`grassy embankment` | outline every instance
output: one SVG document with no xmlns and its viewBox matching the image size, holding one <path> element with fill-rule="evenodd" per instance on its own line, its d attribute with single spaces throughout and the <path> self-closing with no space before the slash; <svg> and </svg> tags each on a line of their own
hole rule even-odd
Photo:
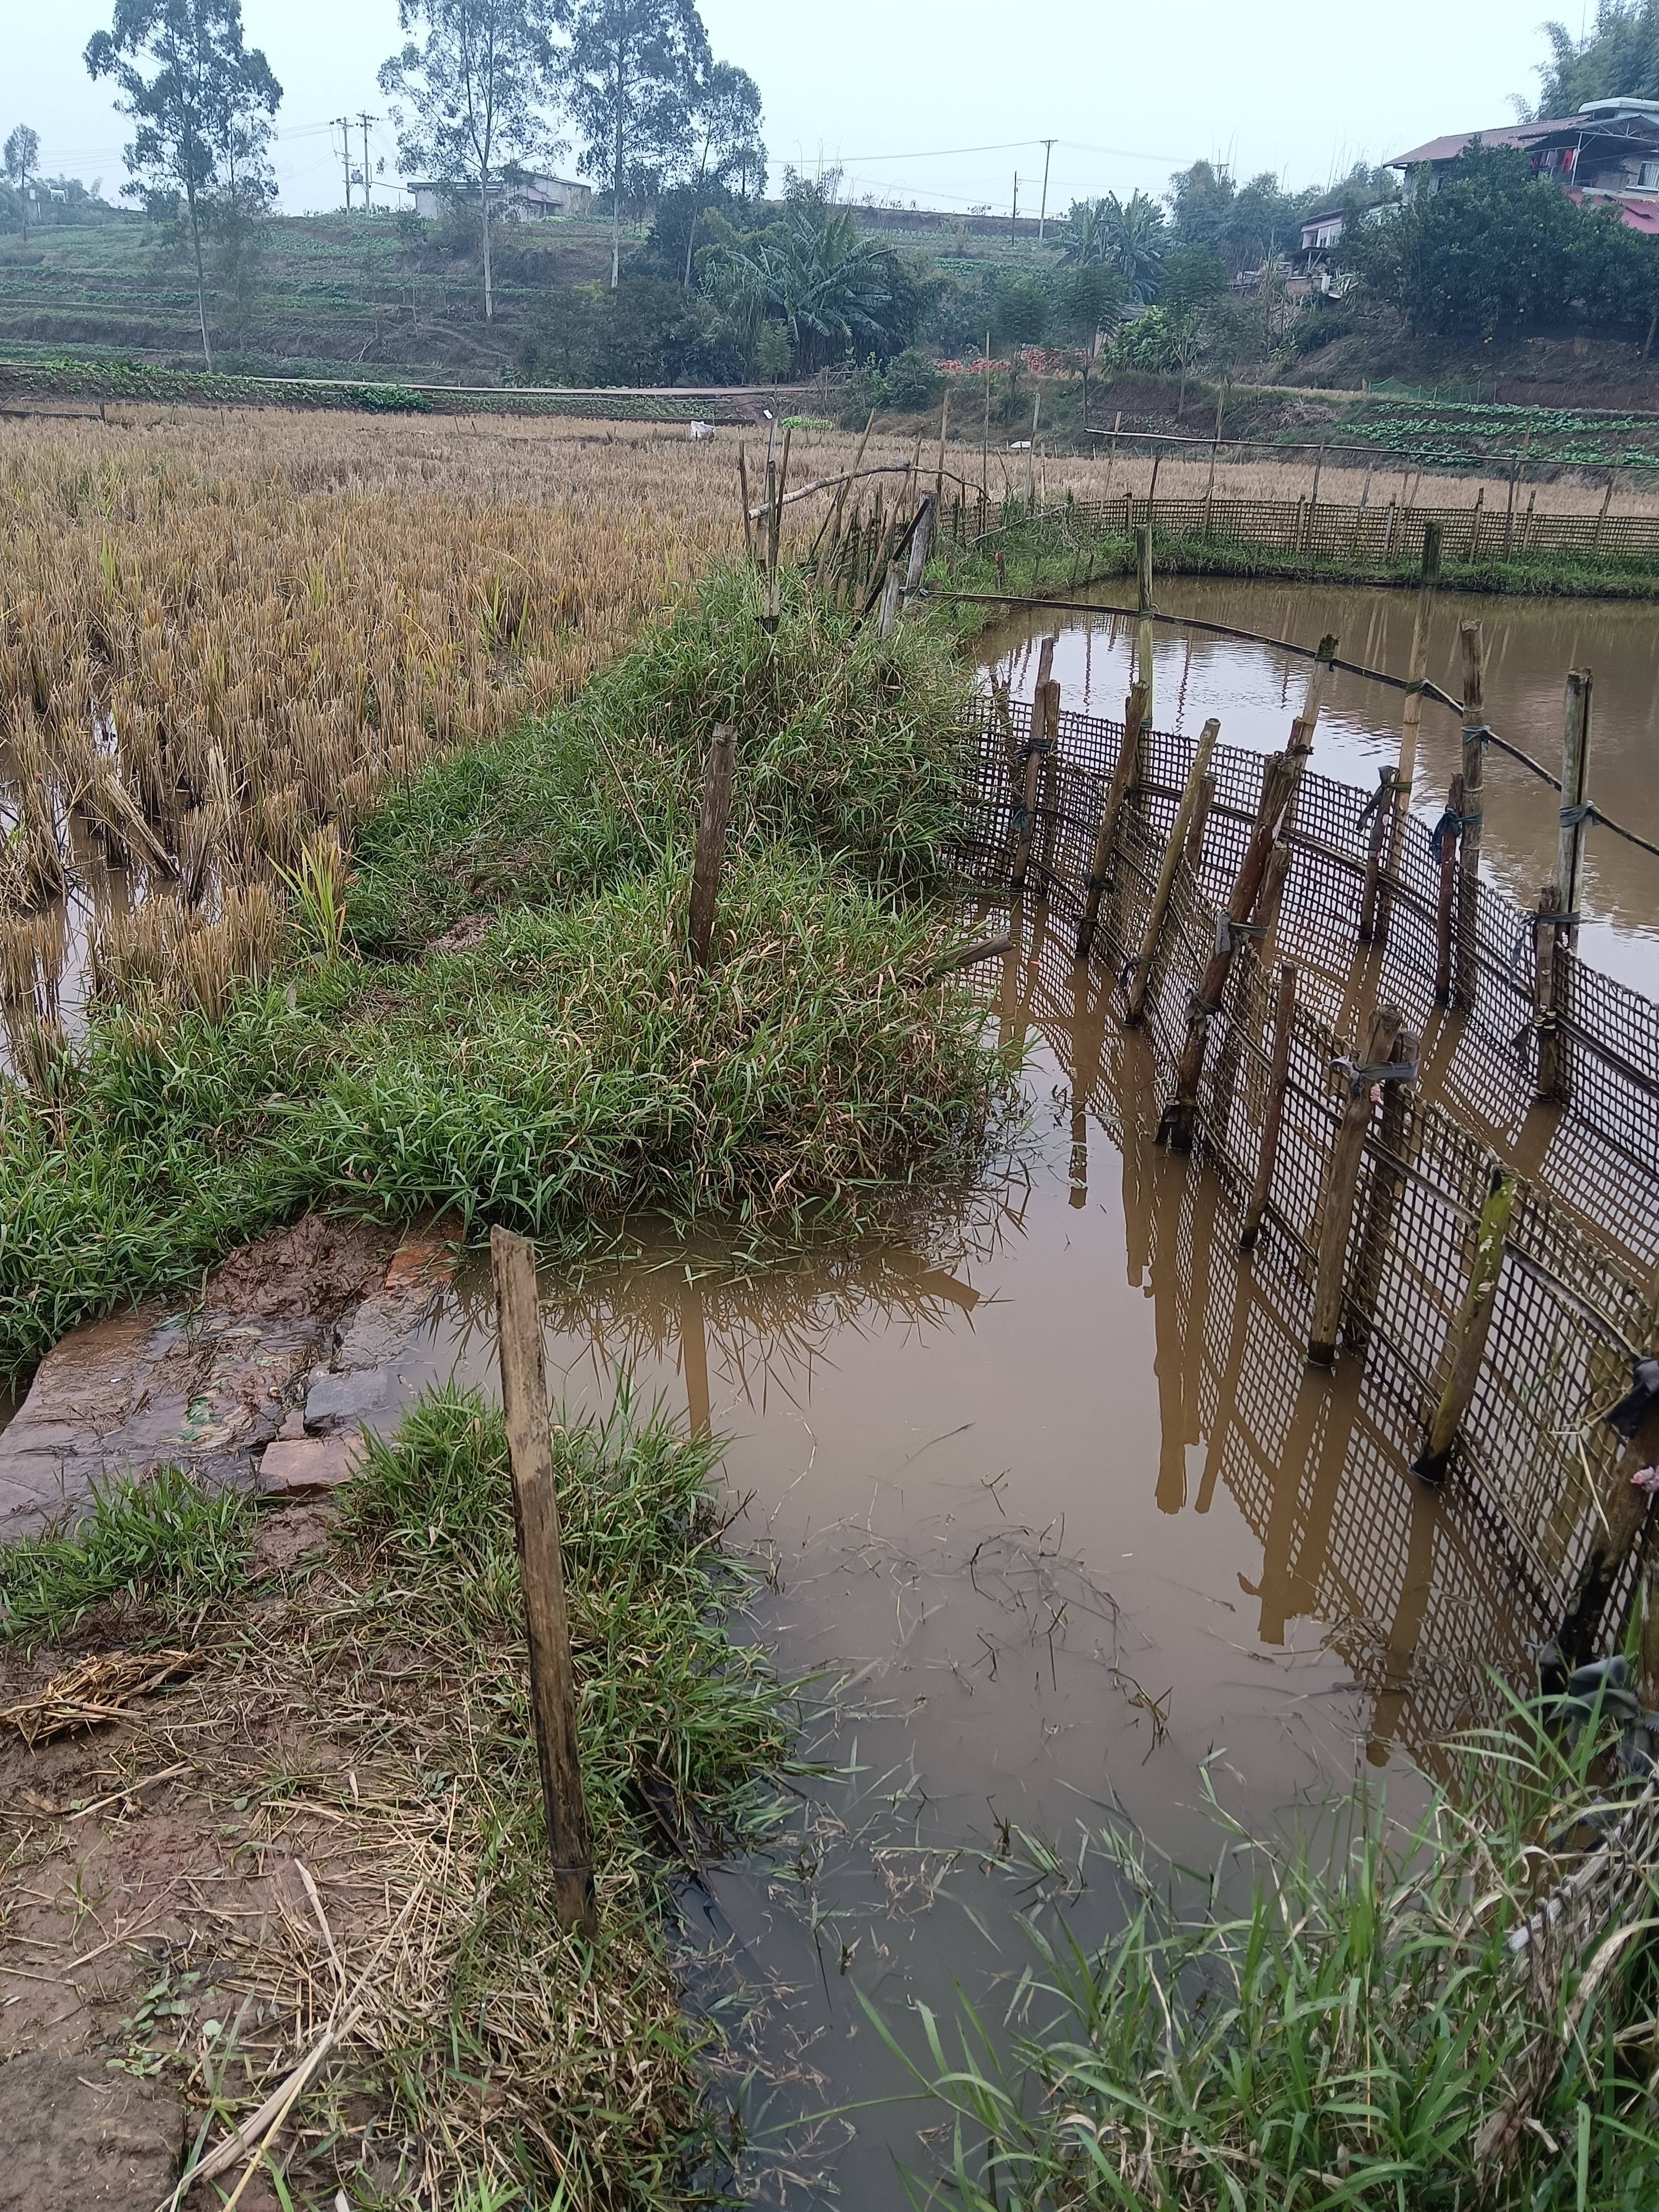
<svg viewBox="0 0 1659 2212">
<path fill-rule="evenodd" d="M 17 1375 L 76 1322 L 147 1291 L 180 1292 L 236 1243 L 312 1205 L 390 1218 L 451 1208 L 470 1225 L 501 1220 L 567 1248 L 610 1236 L 627 1215 L 738 1218 L 761 1235 L 864 1230 L 901 1195 L 969 1172 L 1006 1085 L 968 994 L 926 981 L 951 909 L 929 892 L 954 813 L 963 672 L 943 639 L 913 623 L 885 642 L 791 599 L 775 640 L 762 629 L 753 580 L 726 574 L 651 632 L 572 704 L 426 768 L 361 825 L 345 948 L 334 957 L 327 883 L 309 956 L 291 953 L 270 979 L 232 988 L 222 1013 L 191 1012 L 133 970 L 79 1048 L 34 1032 L 27 1086 L 6 1091 L 0 1184 L 0 1368 Z M 698 972 L 684 950 L 686 890 L 708 732 L 722 719 L 738 728 L 736 797 L 714 968 Z M 463 919 L 464 950 L 432 943 Z"/>
<path fill-rule="evenodd" d="M 994 535 L 965 549 L 949 549 L 929 574 L 939 588 L 1065 599 L 1096 580 L 1134 574 L 1138 553 L 1133 538 L 1117 534 L 1101 535 L 1060 509 L 1051 509 L 1031 520 L 1015 518 Z M 1447 590 L 1508 596 L 1608 598 L 1639 600 L 1659 599 L 1659 560 L 1540 552 L 1516 560 L 1443 558 L 1440 580 Z M 1159 533 L 1154 538 L 1154 574 L 1417 587 L 1421 570 L 1403 562 L 1387 567 L 1292 553 L 1200 534 Z M 977 627 L 975 611 L 963 605 L 959 618 Z"/>
<path fill-rule="evenodd" d="M 1382 1804 L 1358 1800 L 1329 1848 L 1255 1840 L 1221 1814 L 1222 1852 L 1211 1881 L 1153 1866 L 1123 1831 L 1094 1838 L 1095 1882 L 1115 1881 L 1128 1906 L 1120 1933 L 1086 1948 L 1068 1927 L 1066 1899 L 1082 1877 L 1053 1858 L 1013 1869 L 1047 1894 L 1027 1920 L 1034 1954 L 1000 2026 L 969 2009 L 949 2050 L 935 2020 L 925 2021 L 932 2063 L 914 2076 L 953 2117 L 952 2142 L 930 2199 L 981 2212 L 1004 2207 L 1164 2208 L 1164 2212 L 1437 2212 L 1482 2204 L 1513 2212 L 1636 2212 L 1659 2195 L 1659 2051 L 1651 1868 L 1618 1898 L 1591 1885 L 1559 1944 L 1534 1967 L 1511 1943 L 1557 1883 L 1632 1801 L 1633 1785 L 1611 1779 L 1606 1729 L 1562 1741 L 1517 1710 L 1506 1726 L 1474 1742 L 1411 1830 L 1391 1829 Z M 1230 1910 L 1243 1875 L 1250 1884 L 1248 1905 Z"/>
<path fill-rule="evenodd" d="M 788 1757 L 793 1707 L 756 1648 L 732 1642 L 726 1623 L 748 1581 L 720 1550 L 706 1480 L 720 1449 L 620 1405 L 606 1422 L 559 1422 L 553 1434 L 578 1688 L 580 1747 L 603 1935 L 592 1954 L 550 1920 L 504 1431 L 499 1412 L 453 1390 L 417 1402 L 393 1442 L 374 1445 L 326 1546 L 282 1576 L 256 1565 L 252 1503 L 165 1477 L 110 1498 L 76 1534 L 0 1553 L 0 1633 L 20 1645 L 191 1643 L 198 1662 L 185 1682 L 131 1712 L 112 1751 L 118 1773 L 187 1775 L 145 1802 L 216 1900 L 234 1904 L 249 1868 L 308 1860 L 329 1930 L 267 1913 L 233 1950 L 187 1923 L 159 1948 L 167 2002 L 136 2008 L 114 2033 L 115 2063 L 166 2080 L 185 2097 L 192 2142 L 212 2145 L 260 2105 L 329 2014 L 356 2021 L 268 2148 L 267 2173 L 283 2203 L 384 2208 L 419 2200 L 495 2212 L 514 2206 L 653 2209 L 684 2203 L 718 2156 L 727 2119 L 699 2102 L 700 2027 L 683 2014 L 661 1936 L 672 1877 L 684 1855 L 752 1844 L 769 1831 L 775 1798 L 762 1779 Z M 104 1869 L 100 1826 L 24 1814 L 15 1854 L 39 1900 L 64 1898 L 60 1936 L 31 1936 L 31 1973 L 76 1971 L 78 1881 Z"/>
</svg>

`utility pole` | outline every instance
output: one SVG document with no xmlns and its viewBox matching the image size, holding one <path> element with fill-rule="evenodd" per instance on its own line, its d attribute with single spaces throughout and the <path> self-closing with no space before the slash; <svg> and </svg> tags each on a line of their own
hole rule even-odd
<svg viewBox="0 0 1659 2212">
<path fill-rule="evenodd" d="M 1053 137 L 1042 141 L 1045 149 L 1045 161 L 1042 191 L 1039 226 L 1039 245 L 1043 243 L 1046 233 L 1046 206 L 1052 148 L 1056 142 Z"/>
<path fill-rule="evenodd" d="M 378 124 L 380 118 L 360 112 L 357 119 L 362 127 L 363 156 L 362 174 L 365 210 L 371 210 L 370 188 L 371 173 L 368 141 L 368 132 L 371 125 Z"/>
<path fill-rule="evenodd" d="M 348 116 L 331 119 L 331 125 L 341 128 L 343 134 L 343 152 L 345 191 L 345 205 L 348 211 L 352 208 L 349 154 L 349 138 L 350 119 Z"/>
<path fill-rule="evenodd" d="M 1011 216 L 1011 244 L 1017 239 L 1018 203 L 1019 179 L 1018 172 L 1014 173 L 1012 207 Z"/>
</svg>

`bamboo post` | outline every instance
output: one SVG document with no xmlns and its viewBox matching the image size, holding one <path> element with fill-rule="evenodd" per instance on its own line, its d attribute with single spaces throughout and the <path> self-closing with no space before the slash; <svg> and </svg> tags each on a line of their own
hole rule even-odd
<svg viewBox="0 0 1659 2212">
<path fill-rule="evenodd" d="M 1042 833 L 1039 864 L 1044 880 L 1044 890 L 1053 878 L 1059 826 L 1058 766 L 1059 763 L 1059 722 L 1061 702 L 1061 688 L 1050 676 L 1042 684 L 1042 726 L 1048 743 L 1042 756 L 1040 813 Z"/>
<path fill-rule="evenodd" d="M 826 559 L 832 557 L 839 537 L 843 510 L 849 486 L 858 482 L 864 455 L 877 412 L 872 407 L 855 451 L 851 469 L 838 486 L 830 520 Z M 857 494 L 854 498 L 855 514 L 857 508 Z"/>
<path fill-rule="evenodd" d="M 1460 827 L 1455 972 L 1456 1003 L 1464 1009 L 1473 1009 L 1478 999 L 1480 866 L 1482 844 L 1485 741 L 1486 734 L 1483 705 L 1484 659 L 1482 625 L 1475 620 L 1459 625 L 1462 661 L 1463 708 L 1462 749 L 1463 799 Z"/>
<path fill-rule="evenodd" d="M 1194 879 L 1201 877 L 1208 818 L 1215 798 L 1216 779 L 1212 771 L 1202 777 L 1196 805 L 1188 830 L 1185 848 L 1185 857 L 1188 866 Z"/>
<path fill-rule="evenodd" d="M 1026 511 L 1028 516 L 1035 515 L 1036 504 L 1036 472 L 1037 434 L 1040 417 L 1041 387 L 1039 383 L 1035 390 L 1031 432 L 1028 445 L 1027 468 Z"/>
<path fill-rule="evenodd" d="M 1440 833 L 1439 866 L 1437 907 L 1435 996 L 1437 1004 L 1448 1006 L 1452 999 L 1452 936 L 1458 840 L 1458 825 L 1449 822 Z M 1463 807 L 1463 780 L 1461 774 L 1453 776 L 1449 787 L 1446 814 L 1461 817 Z"/>
<path fill-rule="evenodd" d="M 1565 689 L 1560 815 L 1558 841 L 1558 883 L 1562 911 L 1575 917 L 1578 908 L 1582 860 L 1588 817 L 1585 813 L 1592 692 L 1591 672 L 1585 669 L 1568 672 Z M 1576 949 L 1578 927 L 1575 920 L 1565 925 L 1567 945 Z"/>
<path fill-rule="evenodd" d="M 1408 814 L 1420 724 L 1422 686 L 1425 677 L 1431 622 L 1441 560 L 1441 526 L 1431 519 L 1425 523 L 1423 562 L 1419 596 L 1414 618 L 1397 765 L 1383 807 L 1386 817 L 1384 837 L 1376 841 L 1368 859 L 1362 899 L 1358 939 L 1365 945 L 1386 937 L 1387 906 L 1383 891 L 1384 878 L 1397 875 L 1405 823 Z"/>
<path fill-rule="evenodd" d="M 1334 1365 L 1341 1328 L 1348 1248 L 1361 1162 L 1374 1109 L 1370 1082 L 1356 1076 L 1349 1079 L 1348 1095 L 1333 1146 L 1320 1214 L 1315 1288 L 1308 1356 L 1311 1363 L 1328 1367 Z M 1361 1066 L 1379 1066 L 1389 1060 L 1405 1018 L 1398 1006 L 1381 1006 L 1373 1013 Z"/>
<path fill-rule="evenodd" d="M 755 556 L 754 536 L 750 507 L 750 498 L 747 474 L 744 445 L 740 440 L 738 459 L 745 553 L 746 558 L 752 562 Z"/>
<path fill-rule="evenodd" d="M 1039 781 L 1044 761 L 1051 748 L 1053 734 L 1048 725 L 1051 671 L 1055 640 L 1052 635 L 1043 639 L 1031 704 L 1030 733 L 1024 752 L 1023 780 L 1013 823 L 1016 848 L 1009 879 L 1012 890 L 1022 890 L 1027 874 L 1038 808 Z"/>
<path fill-rule="evenodd" d="M 945 453 L 949 420 L 950 392 L 947 386 L 942 397 L 938 459 L 933 496 L 936 511 L 943 507 Z"/>
<path fill-rule="evenodd" d="M 693 961 L 700 969 L 709 967 L 719 884 L 731 807 L 735 735 L 733 725 L 720 724 L 713 733 L 707 766 L 703 802 L 697 835 L 689 920 L 689 936 Z"/>
<path fill-rule="evenodd" d="M 1138 537 L 1138 603 L 1139 616 L 1136 678 L 1146 692 L 1145 719 L 1149 726 L 1153 714 L 1152 647 L 1153 643 L 1152 553 L 1153 535 L 1150 500 L 1147 521 Z M 1153 481 L 1155 484 L 1157 464 L 1155 460 Z"/>
<path fill-rule="evenodd" d="M 1592 543 L 1592 551 L 1599 550 L 1619 470 L 1614 468 L 1610 471 L 1603 501 L 1596 519 Z"/>
<path fill-rule="evenodd" d="M 491 1231 L 491 1260 L 498 1313 L 499 1358 L 528 1642 L 531 1699 L 554 1882 L 554 1910 L 561 1927 L 596 1939 L 597 1910 L 581 1779 L 575 1686 L 562 1569 L 546 1387 L 544 1352 L 533 1249 L 528 1241 L 498 1226 Z"/>
<path fill-rule="evenodd" d="M 1289 1082 L 1290 1052 L 1296 1012 L 1297 970 L 1291 962 L 1280 963 L 1267 1097 L 1255 1175 L 1240 1236 L 1240 1253 L 1249 1253 L 1256 1243 L 1271 1197 Z"/>
<path fill-rule="evenodd" d="M 1143 1018 L 1153 963 L 1163 931 L 1178 866 L 1181 863 L 1219 731 L 1219 720 L 1212 717 L 1206 722 L 1200 733 L 1161 861 L 1160 869 L 1133 963 L 1127 995 L 1126 1021 L 1133 1027 Z"/>
<path fill-rule="evenodd" d="M 1544 885 L 1539 895 L 1538 918 L 1534 926 L 1534 1026 L 1537 1042 L 1534 1091 L 1534 1103 L 1550 1103 L 1560 1097 L 1559 1046 L 1554 995 L 1558 927 L 1555 917 L 1559 907 L 1559 886 L 1553 883 Z"/>
<path fill-rule="evenodd" d="M 921 590 L 931 549 L 936 512 L 933 496 L 928 494 L 922 496 L 911 539 L 907 572 L 899 600 L 899 611 L 902 611 L 909 599 Z"/>
<path fill-rule="evenodd" d="M 1135 684 L 1126 700 L 1123 738 L 1103 807 L 1086 884 L 1085 912 L 1079 925 L 1074 957 L 1080 962 L 1090 957 L 1097 926 L 1099 911 L 1121 805 L 1138 776 L 1140 736 L 1147 714 L 1148 696 L 1143 684 Z"/>
<path fill-rule="evenodd" d="M 1265 882 L 1268 863 L 1294 788 L 1294 772 L 1288 755 L 1281 752 L 1266 758 L 1256 822 L 1238 869 L 1213 951 L 1189 1005 L 1186 1036 L 1176 1069 L 1174 1093 L 1162 1115 L 1158 1135 L 1173 1151 L 1191 1151 L 1198 1092 L 1210 1021 L 1219 1012 L 1238 939 L 1255 927 L 1255 911 Z"/>
<path fill-rule="evenodd" d="M 1487 1193 L 1478 1222 L 1468 1283 L 1445 1348 L 1446 1381 L 1428 1420 L 1426 1442 L 1413 1471 L 1427 1481 L 1443 1480 L 1459 1430 L 1472 1401 L 1484 1354 L 1501 1273 L 1505 1239 L 1518 1186 L 1515 1172 L 1491 1165 Z"/>
<path fill-rule="evenodd" d="M 1111 483 L 1115 469 L 1121 418 L 1121 409 L 1115 412 L 1114 424 L 1109 450 L 1109 465 L 1102 495 L 1103 502 L 1109 495 Z"/>
</svg>

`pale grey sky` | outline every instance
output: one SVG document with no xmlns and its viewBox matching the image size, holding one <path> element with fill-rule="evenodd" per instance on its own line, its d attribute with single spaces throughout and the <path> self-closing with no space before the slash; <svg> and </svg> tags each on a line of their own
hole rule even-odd
<svg viewBox="0 0 1659 2212">
<path fill-rule="evenodd" d="M 1441 132 L 1510 121 L 1509 94 L 1535 97 L 1544 9 L 1500 0 L 1405 0 L 1362 12 L 1322 0 L 1166 0 L 1158 7 L 1072 0 L 1011 8 L 1005 0 L 836 0 L 832 7 L 780 6 L 777 0 L 702 0 L 715 53 L 746 67 L 760 83 L 775 179 L 784 162 L 841 161 L 853 192 L 890 193 L 948 208 L 986 203 L 1006 213 L 1018 169 L 1021 211 L 1036 211 L 1045 137 L 1054 137 L 1048 206 L 1062 211 L 1074 195 L 1165 187 L 1170 171 L 1201 155 L 1229 160 L 1241 175 L 1276 168 L 1293 185 L 1322 182 L 1360 157 L 1379 161 Z M 374 72 L 398 41 L 395 0 L 243 0 L 248 42 L 264 47 L 285 90 L 276 160 L 286 210 L 338 206 L 342 194 L 338 142 L 328 118 L 349 111 L 384 114 Z M 119 191 L 125 126 L 80 61 L 88 37 L 109 21 L 110 8 L 90 0 L 0 1 L 0 136 L 19 121 L 40 131 L 45 167 L 102 179 L 106 198 Z M 394 137 L 382 125 L 370 147 L 398 176 Z"/>
</svg>

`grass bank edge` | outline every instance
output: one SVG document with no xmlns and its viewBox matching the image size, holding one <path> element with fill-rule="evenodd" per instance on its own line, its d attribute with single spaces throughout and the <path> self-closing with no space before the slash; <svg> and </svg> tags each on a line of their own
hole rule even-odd
<svg viewBox="0 0 1659 2212">
<path fill-rule="evenodd" d="M 1058 515 L 1009 523 L 992 539 L 948 550 L 930 567 L 930 580 L 940 588 L 1060 601 L 1084 596 L 1090 583 L 1135 574 L 1138 554 L 1133 538 L 1113 532 L 1100 536 Z M 1541 552 L 1519 558 L 1483 557 L 1476 562 L 1443 556 L 1439 580 L 1442 589 L 1503 597 L 1605 599 L 1643 602 L 1659 599 L 1659 562 L 1612 556 L 1598 558 Z M 1153 574 L 1406 590 L 1420 586 L 1420 568 L 1405 562 L 1384 567 L 1253 546 L 1218 537 L 1158 532 L 1153 538 Z M 952 611 L 958 635 L 969 635 L 1000 618 L 996 606 L 958 603 Z"/>
<path fill-rule="evenodd" d="M 1025 1917 L 1032 1955 L 1000 2021 L 963 2003 L 951 2030 L 931 2013 L 921 2019 L 925 2057 L 906 2052 L 887 2021 L 872 2016 L 921 2094 L 945 2108 L 950 2142 L 926 2200 L 979 2212 L 1010 2203 L 1229 2212 L 1447 2212 L 1479 2203 L 1526 2212 L 1641 2212 L 1659 2191 L 1659 2034 L 1652 1869 L 1638 1873 L 1627 1894 L 1588 1887 L 1537 1963 L 1540 1906 L 1560 1881 L 1630 1808 L 1640 1784 L 1612 1767 L 1607 1729 L 1560 1739 L 1504 1686 L 1492 1685 L 1498 1721 L 1455 1745 L 1417 1820 L 1393 1827 L 1381 1792 L 1362 1791 L 1321 1845 L 1304 1834 L 1269 1844 L 1212 1804 L 1222 1836 L 1209 1877 L 1152 1863 L 1126 1826 L 1092 1836 L 1093 1882 L 1115 1881 L 1125 1903 L 1119 1932 L 1088 1945 L 1073 1931 L 1067 1902 L 1087 1877 L 1041 1852 L 1006 1869 L 1046 1895 Z"/>
<path fill-rule="evenodd" d="M 928 981 L 935 950 L 952 923 L 940 862 L 955 817 L 964 673 L 942 624 L 910 623 L 890 641 L 836 623 L 792 586 L 776 636 L 763 630 L 753 578 L 724 574 L 653 627 L 563 714 L 436 763 L 388 799 L 364 829 L 351 919 L 371 957 L 319 961 L 295 943 L 284 974 L 240 984 L 216 1017 L 179 1009 L 143 991 L 96 1014 L 82 1045 L 37 1040 L 28 1084 L 0 1086 L 0 1373 L 18 1378 L 72 1326 L 148 1295 L 185 1297 L 234 1245 L 315 1205 L 398 1221 L 428 1209 L 455 1211 L 472 1228 L 499 1219 L 557 1248 L 580 1249 L 631 1212 L 686 1223 L 725 1213 L 760 1236 L 863 1235 L 907 1195 L 970 1176 L 1012 1088 L 966 989 Z M 684 953 L 684 908 L 708 735 L 717 720 L 738 723 L 739 762 L 717 967 L 702 975 Z M 476 940 L 447 951 L 432 941 L 459 919 L 478 924 Z"/>
<path fill-rule="evenodd" d="M 315 2132 L 281 2156 L 296 2200 L 391 2204 L 364 2172 L 318 2171 L 349 2105 L 348 2154 L 368 2100 L 396 2149 L 441 2169 L 447 2203 L 592 2204 L 647 2212 L 684 2203 L 731 2124 L 707 2101 L 699 2067 L 714 2031 L 686 2014 L 664 1944 L 675 1880 L 700 1852 L 754 1847 L 773 1832 L 798 1722 L 795 1700 L 758 1647 L 732 1634 L 755 1577 L 722 1543 L 708 1480 L 722 1447 L 634 1401 L 625 1382 L 608 1415 L 555 1415 L 554 1445 L 578 1687 L 582 1764 L 601 1907 L 602 1942 L 593 1954 L 553 1927 L 545 1912 L 545 1841 L 528 1703 L 518 1567 L 502 1414 L 475 1394 L 447 1387 L 417 1400 L 391 1440 L 372 1441 L 328 1545 L 279 1577 L 286 1605 L 249 1607 L 243 1594 L 274 1587 L 250 1570 L 254 1503 L 164 1474 L 106 1490 L 96 1516 L 69 1533 L 0 1551 L 0 1635 L 28 1645 L 76 1632 L 94 1607 L 122 1635 L 188 1633 L 207 1659 L 166 1701 L 182 1713 L 214 1820 L 252 1799 L 335 1805 L 382 1850 L 389 1904 L 415 1879 L 377 1807 L 424 1803 L 441 1781 L 452 1824 L 433 1978 L 382 2002 L 378 1978 L 363 2035 L 307 2089 L 301 2122 Z M 250 1683 L 297 1699 L 314 1718 L 308 1757 L 283 1744 L 267 1780 L 248 1769 L 240 1704 Z M 164 2066 L 193 2103 L 206 2106 L 206 2046 L 183 2036 Z M 251 2079 L 222 2117 L 240 2118 L 260 2096 Z M 216 1729 L 237 1747 L 221 1774 Z"/>
</svg>

